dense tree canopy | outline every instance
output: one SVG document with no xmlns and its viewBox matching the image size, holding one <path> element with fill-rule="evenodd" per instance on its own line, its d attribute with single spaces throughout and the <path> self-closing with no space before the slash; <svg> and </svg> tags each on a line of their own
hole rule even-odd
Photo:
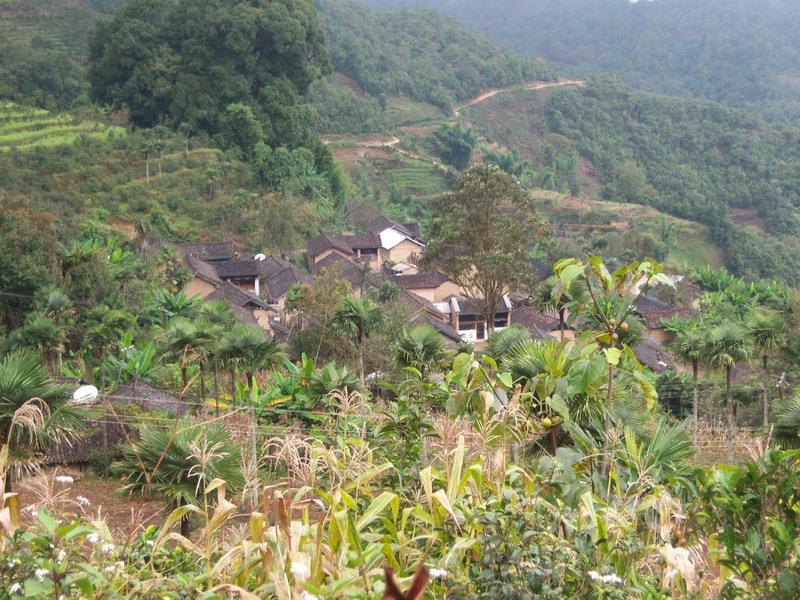
<svg viewBox="0 0 800 600">
<path fill-rule="evenodd" d="M 621 0 L 521 0 L 366 0 L 369 4 L 388 8 L 430 6 L 455 17 L 474 30 L 490 36 L 504 46 L 531 56 L 542 57 L 571 75 L 580 76 L 601 72 L 614 72 L 636 87 L 668 94 L 689 95 L 721 102 L 736 107 L 751 107 L 776 120 L 790 119 L 800 124 L 800 93 L 797 86 L 800 33 L 796 25 L 800 17 L 800 4 L 792 0 L 662 0 L 637 2 Z"/>
<path fill-rule="evenodd" d="M 449 109 L 457 101 L 477 95 L 483 88 L 516 84 L 526 80 L 555 78 L 553 71 L 542 62 L 501 50 L 485 38 L 466 31 L 455 22 L 432 11 L 405 11 L 382 14 L 350 0 L 315 0 L 335 68 L 357 81 L 370 95 L 402 95 Z"/>
<path fill-rule="evenodd" d="M 156 0 L 131 0 L 109 21 L 99 23 L 91 39 L 89 76 L 92 98 L 120 107 L 127 106 L 132 120 L 140 126 L 152 126 L 160 122 L 175 124 L 186 123 L 198 130 L 214 133 L 221 131 L 228 106 L 239 104 L 248 105 L 260 122 L 267 140 L 273 144 L 301 145 L 308 136 L 309 111 L 298 104 L 298 99 L 316 78 L 330 70 L 321 30 L 310 2 L 305 0 L 261 0 L 254 2 L 231 0 L 178 1 L 165 4 Z"/>
</svg>

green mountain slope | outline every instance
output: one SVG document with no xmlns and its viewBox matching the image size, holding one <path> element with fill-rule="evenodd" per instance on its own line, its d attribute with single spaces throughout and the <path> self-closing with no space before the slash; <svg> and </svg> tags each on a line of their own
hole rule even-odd
<svg viewBox="0 0 800 600">
<path fill-rule="evenodd" d="M 559 168 L 558 158 L 577 153 L 578 159 L 567 181 L 556 182 L 610 199 L 649 205 L 667 213 L 709 226 L 716 242 L 725 249 L 729 267 L 750 277 L 777 277 L 797 284 L 800 263 L 796 257 L 800 227 L 800 135 L 796 130 L 774 127 L 740 112 L 709 103 L 636 92 L 613 80 L 596 80 L 585 86 L 538 92 L 519 92 L 496 97 L 464 110 L 464 117 L 482 136 L 506 149 L 516 148 L 536 165 Z M 765 230 L 739 224 L 748 210 Z"/>
<path fill-rule="evenodd" d="M 657 0 L 634 2 L 625 0 L 505 0 L 367 0 L 368 4 L 389 8 L 429 6 L 455 17 L 475 31 L 488 35 L 506 47 L 533 56 L 542 57 L 573 77 L 602 72 L 614 72 L 630 84 L 643 89 L 673 95 L 689 95 L 721 102 L 731 106 L 752 108 L 773 119 L 800 122 L 800 6 L 795 0 Z"/>
<path fill-rule="evenodd" d="M 409 11 L 382 13 L 370 9 L 361 3 L 348 0 L 315 0 L 335 69 L 356 81 L 371 96 L 403 95 L 414 100 L 428 102 L 447 109 L 457 102 L 477 95 L 484 88 L 511 85 L 528 80 L 554 79 L 554 71 L 540 61 L 525 58 L 515 53 L 502 50 L 486 38 L 470 32 L 455 22 L 432 11 Z"/>
</svg>

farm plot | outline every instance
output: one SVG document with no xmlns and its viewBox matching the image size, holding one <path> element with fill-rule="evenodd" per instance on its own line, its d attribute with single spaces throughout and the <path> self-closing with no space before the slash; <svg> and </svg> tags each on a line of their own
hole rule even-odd
<svg viewBox="0 0 800 600">
<path fill-rule="evenodd" d="M 125 129 L 93 121 L 79 121 L 68 115 L 55 115 L 45 110 L 20 106 L 12 103 L 0 104 L 0 152 L 23 151 L 39 147 L 49 147 L 73 144 L 83 137 L 94 139 L 106 139 L 125 135 Z"/>
</svg>

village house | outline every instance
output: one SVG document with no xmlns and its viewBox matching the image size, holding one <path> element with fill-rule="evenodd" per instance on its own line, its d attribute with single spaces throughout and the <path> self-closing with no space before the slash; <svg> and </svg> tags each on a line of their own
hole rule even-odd
<svg viewBox="0 0 800 600">
<path fill-rule="evenodd" d="M 466 342 L 475 343 L 481 343 L 487 341 L 489 327 L 482 314 L 481 306 L 472 299 L 451 295 L 443 301 L 434 304 L 440 313 L 447 316 L 449 325 L 458 332 L 461 339 Z M 500 331 L 506 328 L 511 322 L 512 304 L 508 296 L 504 295 L 494 317 L 494 331 Z"/>
<path fill-rule="evenodd" d="M 264 301 L 250 292 L 245 291 L 230 282 L 224 282 L 215 290 L 203 299 L 206 301 L 222 301 L 229 307 L 239 322 L 251 325 L 257 325 L 266 330 L 271 330 L 271 307 Z"/>
<path fill-rule="evenodd" d="M 407 290 L 432 302 L 443 302 L 450 296 L 463 294 L 462 288 L 448 279 L 446 275 L 437 271 L 431 272 L 418 272 L 414 274 L 405 274 L 393 276 L 387 279 L 402 289 Z"/>
<path fill-rule="evenodd" d="M 295 265 L 281 258 L 261 254 L 249 259 L 240 259 L 229 242 L 205 244 L 184 244 L 180 246 L 184 259 L 184 264 L 193 274 L 184 291 L 188 297 L 198 296 L 207 300 L 220 300 L 225 302 L 241 322 L 258 325 L 270 331 L 277 320 L 285 321 L 285 300 L 288 292 L 295 284 L 307 284 L 312 280 Z"/>
<path fill-rule="evenodd" d="M 534 339 L 553 340 L 561 340 L 560 322 L 558 318 L 542 312 L 534 307 L 526 305 L 514 306 L 513 315 L 513 324 L 521 326 L 528 330 Z M 574 331 L 570 328 L 565 328 L 564 333 L 564 339 L 574 339 Z"/>
<path fill-rule="evenodd" d="M 323 261 L 332 255 L 365 265 L 374 272 L 380 272 L 386 269 L 397 273 L 412 274 L 418 272 L 417 264 L 426 246 L 418 239 L 419 231 L 417 226 L 400 224 L 384 217 L 380 217 L 367 225 L 368 234 L 350 234 L 337 236 L 323 234 L 309 240 L 306 246 L 309 271 L 316 274 L 324 266 Z"/>
<path fill-rule="evenodd" d="M 676 309 L 671 305 L 654 297 L 645 294 L 638 297 L 635 303 L 634 313 L 641 318 L 647 329 L 647 335 L 662 342 L 666 341 L 669 336 L 661 324 L 662 320 L 671 318 L 676 315 Z"/>
</svg>

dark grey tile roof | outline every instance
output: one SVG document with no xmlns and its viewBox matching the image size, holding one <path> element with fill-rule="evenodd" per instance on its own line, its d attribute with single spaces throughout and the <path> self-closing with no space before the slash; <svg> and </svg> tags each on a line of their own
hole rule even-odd
<svg viewBox="0 0 800 600">
<path fill-rule="evenodd" d="M 222 242 L 200 243 L 189 243 L 179 244 L 179 247 L 184 256 L 193 256 L 202 260 L 208 261 L 229 260 L 233 259 L 236 255 L 234 242 L 224 241 Z"/>
<path fill-rule="evenodd" d="M 321 269 L 329 268 L 333 266 L 340 269 L 340 276 L 349 282 L 353 288 L 360 287 L 363 283 L 365 276 L 361 266 L 354 262 L 337 254 L 331 254 L 326 257 L 314 265 L 317 274 Z"/>
<path fill-rule="evenodd" d="M 374 249 L 381 248 L 382 244 L 380 236 L 376 234 L 364 234 L 360 235 L 345 235 L 340 238 L 351 250 L 366 249 Z"/>
<path fill-rule="evenodd" d="M 262 281 L 268 297 L 271 302 L 275 303 L 285 296 L 289 289 L 296 284 L 309 284 L 313 281 L 303 273 L 299 268 L 294 265 L 289 265 L 273 273 Z"/>
<path fill-rule="evenodd" d="M 676 309 L 671 305 L 651 296 L 645 295 L 641 295 L 635 302 L 635 312 L 644 319 L 647 326 L 651 328 L 658 328 L 662 319 L 670 318 L 676 314 Z"/>
<path fill-rule="evenodd" d="M 326 234 L 321 235 L 313 238 L 307 242 L 306 247 L 307 251 L 310 256 L 316 256 L 328 249 L 335 249 L 346 254 L 352 254 L 352 249 L 340 238 Z"/>
<path fill-rule="evenodd" d="M 446 298 L 448 301 L 453 298 L 455 298 L 459 305 L 461 315 L 480 315 L 482 312 L 482 308 L 472 299 L 455 296 L 451 295 Z M 509 308 L 505 302 L 501 300 L 501 301 L 497 308 L 496 315 L 510 314 Z"/>
<path fill-rule="evenodd" d="M 187 410 L 187 404 L 171 394 L 162 390 L 139 378 L 135 378 L 120 386 L 106 397 L 110 400 L 124 404 L 135 404 L 150 410 L 160 410 L 172 412 L 179 414 L 185 414 Z"/>
<path fill-rule="evenodd" d="M 251 259 L 249 260 L 234 260 L 217 262 L 214 266 L 220 278 L 225 279 L 229 278 L 250 277 L 261 277 L 261 261 Z"/>
<path fill-rule="evenodd" d="M 393 227 L 402 233 L 414 239 L 420 239 L 420 229 L 418 225 L 413 223 L 409 223 L 403 224 L 388 218 L 384 216 L 380 216 L 369 223 L 365 228 L 372 233 L 377 234 L 389 228 Z"/>
<path fill-rule="evenodd" d="M 214 266 L 192 255 L 186 255 L 184 259 L 184 263 L 197 277 L 214 285 L 220 285 L 222 282 Z"/>
<path fill-rule="evenodd" d="M 390 280 L 399 287 L 410 290 L 417 289 L 429 289 L 436 288 L 449 281 L 446 275 L 437 271 L 432 272 L 422 272 L 411 275 L 403 275 L 393 276 Z"/>
<path fill-rule="evenodd" d="M 669 369 L 674 369 L 675 365 L 675 359 L 662 345 L 659 341 L 652 337 L 646 336 L 641 342 L 633 346 L 632 349 L 638 361 L 652 370 L 657 373 L 661 373 Z"/>
<path fill-rule="evenodd" d="M 559 322 L 558 318 L 546 315 L 531 306 L 522 305 L 514 308 L 511 319 L 511 323 L 519 325 L 529 330 L 535 338 L 545 339 L 552 337 L 548 335 L 550 332 L 559 330 Z"/>
<path fill-rule="evenodd" d="M 205 298 L 206 301 L 222 301 L 232 308 L 235 307 L 244 307 L 268 309 L 268 304 L 254 294 L 248 292 L 229 282 L 223 282 L 217 289 Z"/>
</svg>

